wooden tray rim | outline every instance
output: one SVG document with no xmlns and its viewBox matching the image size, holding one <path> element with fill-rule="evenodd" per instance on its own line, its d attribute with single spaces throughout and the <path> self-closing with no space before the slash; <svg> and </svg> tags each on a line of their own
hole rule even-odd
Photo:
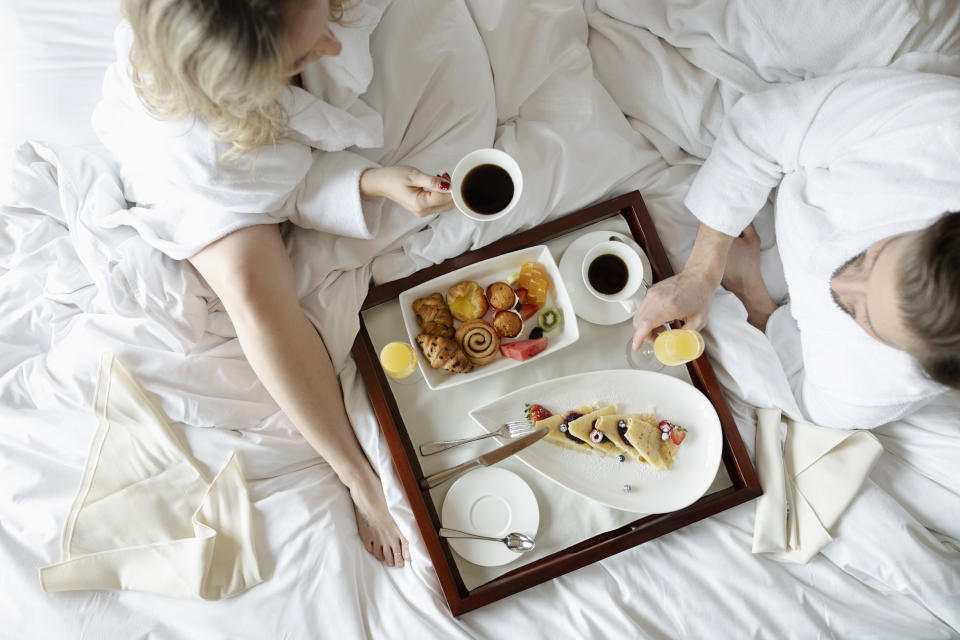
<svg viewBox="0 0 960 640">
<path fill-rule="evenodd" d="M 424 476 L 416 454 L 363 320 L 363 311 L 398 297 L 401 292 L 450 271 L 505 253 L 542 243 L 616 215 L 624 216 L 634 238 L 646 251 L 657 281 L 674 274 L 639 191 L 634 191 L 564 216 L 424 269 L 406 277 L 371 288 L 361 308 L 360 327 L 352 351 L 378 421 L 381 426 L 402 485 L 437 575 L 441 589 L 453 615 L 457 616 L 577 569 L 755 498 L 762 493 L 755 471 L 706 354 L 687 366 L 693 385 L 708 397 L 718 412 L 724 441 L 722 459 L 733 486 L 704 496 L 691 505 L 675 512 L 648 516 L 583 541 L 502 575 L 472 590 L 467 590 L 459 574 L 449 544 L 437 534 L 441 521 L 428 491 L 421 488 L 420 481 Z"/>
</svg>

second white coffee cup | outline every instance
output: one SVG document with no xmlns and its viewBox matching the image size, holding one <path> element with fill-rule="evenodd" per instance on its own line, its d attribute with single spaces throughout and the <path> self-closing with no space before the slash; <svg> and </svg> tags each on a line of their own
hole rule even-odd
<svg viewBox="0 0 960 640">
<path fill-rule="evenodd" d="M 583 281 L 588 291 L 597 298 L 603 301 L 620 303 L 626 311 L 632 313 L 636 311 L 646 292 L 644 281 L 644 265 L 636 251 L 624 242 L 609 240 L 594 245 L 584 255 L 581 270 Z"/>
</svg>

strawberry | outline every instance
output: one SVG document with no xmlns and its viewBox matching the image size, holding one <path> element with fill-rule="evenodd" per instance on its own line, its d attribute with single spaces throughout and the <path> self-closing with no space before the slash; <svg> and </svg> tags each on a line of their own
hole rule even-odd
<svg viewBox="0 0 960 640">
<path fill-rule="evenodd" d="M 533 316 L 539 310 L 539 306 L 535 304 L 531 304 L 521 304 L 518 311 L 522 319 L 525 320 Z"/>
<path fill-rule="evenodd" d="M 526 304 L 529 302 L 527 288 L 520 287 L 514 290 L 516 295 L 517 295 L 519 304 Z"/>
<path fill-rule="evenodd" d="M 682 443 L 686 436 L 687 430 L 681 426 L 673 425 L 670 433 L 670 437 L 674 444 L 679 445 Z"/>
<path fill-rule="evenodd" d="M 543 420 L 551 416 L 551 412 L 541 405 L 537 404 L 527 405 L 526 411 L 526 415 L 529 421 L 533 423 Z"/>
</svg>

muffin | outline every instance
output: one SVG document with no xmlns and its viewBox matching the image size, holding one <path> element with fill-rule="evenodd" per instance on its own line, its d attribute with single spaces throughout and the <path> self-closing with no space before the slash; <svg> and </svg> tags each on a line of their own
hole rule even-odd
<svg viewBox="0 0 960 640">
<path fill-rule="evenodd" d="M 499 281 L 489 285 L 486 290 L 486 297 L 489 305 L 498 310 L 504 310 L 511 309 L 516 305 L 518 297 L 510 285 L 505 282 Z"/>
<path fill-rule="evenodd" d="M 481 286 L 473 281 L 463 281 L 452 286 L 446 293 L 446 302 L 454 318 L 464 322 L 482 317 L 488 309 L 488 304 Z"/>
<path fill-rule="evenodd" d="M 523 320 L 517 312 L 510 310 L 501 310 L 496 313 L 493 318 L 493 325 L 499 335 L 508 338 L 513 338 L 520 334 L 523 328 Z"/>
</svg>

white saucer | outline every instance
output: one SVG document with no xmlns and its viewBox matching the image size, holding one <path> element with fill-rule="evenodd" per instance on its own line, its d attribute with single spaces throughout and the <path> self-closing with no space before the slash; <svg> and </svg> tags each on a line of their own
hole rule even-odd
<svg viewBox="0 0 960 640">
<path fill-rule="evenodd" d="M 442 508 L 441 521 L 443 526 L 465 532 L 500 538 L 512 532 L 523 533 L 535 538 L 539 525 L 539 509 L 536 496 L 525 481 L 515 473 L 502 468 L 486 467 L 469 472 L 455 481 L 447 493 Z M 520 558 L 521 554 L 510 550 L 501 542 L 451 538 L 447 540 L 455 552 L 468 561 L 481 566 L 497 566 L 506 564 Z"/>
<path fill-rule="evenodd" d="M 644 281 L 649 284 L 652 278 L 652 267 L 644 251 L 631 237 L 615 231 L 599 230 L 582 235 L 572 242 L 564 252 L 558 267 L 575 311 L 579 317 L 589 322 L 600 325 L 608 325 L 617 324 L 628 319 L 632 316 L 620 303 L 602 301 L 589 292 L 583 281 L 581 268 L 584 255 L 590 247 L 613 236 L 618 238 L 636 250 L 644 265 Z"/>
</svg>

